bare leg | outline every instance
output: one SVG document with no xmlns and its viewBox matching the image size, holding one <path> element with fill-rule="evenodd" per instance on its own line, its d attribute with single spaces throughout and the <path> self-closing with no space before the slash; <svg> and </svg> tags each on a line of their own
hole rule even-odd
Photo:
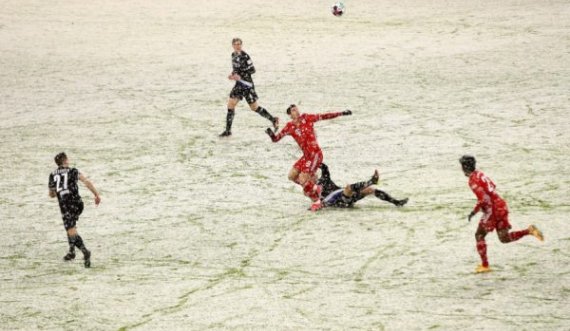
<svg viewBox="0 0 570 331">
<path fill-rule="evenodd" d="M 255 112 L 257 111 L 257 109 L 259 106 L 257 101 L 252 102 L 254 103 L 249 104 L 250 109 Z"/>
<path fill-rule="evenodd" d="M 77 235 L 77 232 L 76 227 L 74 227 L 67 230 L 68 237 L 69 236 L 73 236 Z"/>
<path fill-rule="evenodd" d="M 369 181 L 365 182 L 361 182 L 350 185 L 352 192 L 360 192 L 361 196 L 364 197 L 373 194 L 377 197 L 382 200 L 387 201 L 399 207 L 404 205 L 408 202 L 407 198 L 400 200 L 392 198 L 389 194 L 381 190 L 372 188 L 372 185 L 377 184 L 379 179 L 379 174 L 376 169 L 374 173 Z M 346 187 L 345 190 L 345 196 L 352 196 L 346 194 Z"/>
<path fill-rule="evenodd" d="M 300 173 L 298 177 L 298 183 L 302 186 L 306 184 L 307 182 L 311 180 L 312 176 L 310 174 L 306 173 Z"/>
<path fill-rule="evenodd" d="M 375 190 L 373 187 L 368 187 L 362 190 L 361 191 L 362 196 L 366 196 L 374 194 Z"/>
<path fill-rule="evenodd" d="M 227 108 L 230 109 L 234 110 L 238 103 L 239 103 L 239 99 L 235 98 L 230 98 L 228 99 Z"/>
<path fill-rule="evenodd" d="M 288 175 L 288 179 L 291 181 L 292 181 L 297 184 L 302 185 L 299 181 L 299 177 L 300 173 L 297 169 L 293 168 L 292 167 Z"/>
</svg>

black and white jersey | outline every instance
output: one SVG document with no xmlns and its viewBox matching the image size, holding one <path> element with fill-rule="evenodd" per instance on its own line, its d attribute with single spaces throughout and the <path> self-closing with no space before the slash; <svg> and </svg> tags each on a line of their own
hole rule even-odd
<svg viewBox="0 0 570 331">
<path fill-rule="evenodd" d="M 79 170 L 75 168 L 68 168 L 62 167 L 53 171 L 49 176 L 48 188 L 56 193 L 61 210 L 65 206 L 81 202 L 81 199 L 78 188 Z"/>
<path fill-rule="evenodd" d="M 255 68 L 249 55 L 246 52 L 242 51 L 240 53 L 232 52 L 232 72 L 237 74 L 244 80 L 249 82 L 253 82 L 251 75 L 255 73 Z"/>
</svg>

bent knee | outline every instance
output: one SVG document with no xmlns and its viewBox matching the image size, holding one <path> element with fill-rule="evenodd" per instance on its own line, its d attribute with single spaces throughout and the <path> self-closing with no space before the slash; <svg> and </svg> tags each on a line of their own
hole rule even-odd
<svg viewBox="0 0 570 331">
<path fill-rule="evenodd" d="M 250 110 L 256 112 L 259 107 L 258 103 L 256 102 L 251 103 L 249 104 Z"/>
<path fill-rule="evenodd" d="M 368 187 L 360 191 L 361 195 L 365 196 L 370 195 L 374 193 L 374 188 L 370 187 Z"/>
<path fill-rule="evenodd" d="M 228 101 L 227 106 L 228 109 L 235 109 L 235 108 L 239 101 L 238 99 L 234 99 L 230 98 Z"/>
<path fill-rule="evenodd" d="M 499 236 L 499 239 L 501 243 L 509 243 L 511 240 L 510 236 L 506 235 L 507 236 Z"/>
</svg>

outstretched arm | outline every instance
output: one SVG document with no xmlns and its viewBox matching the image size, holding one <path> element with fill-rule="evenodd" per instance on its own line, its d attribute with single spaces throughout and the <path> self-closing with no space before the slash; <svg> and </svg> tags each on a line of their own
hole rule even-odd
<svg viewBox="0 0 570 331">
<path fill-rule="evenodd" d="M 347 116 L 352 115 L 352 111 L 350 110 L 344 110 L 346 111 L 339 112 L 335 112 L 319 114 L 309 115 L 311 120 L 315 121 L 314 122 L 322 120 L 326 120 L 335 118 L 341 116 Z"/>
<path fill-rule="evenodd" d="M 290 129 L 289 125 L 286 125 L 279 133 L 275 134 L 275 133 L 271 128 L 267 128 L 265 132 L 267 133 L 273 142 L 277 142 L 283 138 L 285 136 L 290 134 Z"/>
<path fill-rule="evenodd" d="M 95 198 L 95 204 L 98 206 L 101 201 L 100 195 L 90 180 L 82 174 L 80 172 L 79 177 L 79 179 L 93 194 Z"/>
</svg>

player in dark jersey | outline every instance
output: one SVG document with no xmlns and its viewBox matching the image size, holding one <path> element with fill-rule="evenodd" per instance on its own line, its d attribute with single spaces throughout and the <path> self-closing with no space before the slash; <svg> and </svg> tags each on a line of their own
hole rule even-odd
<svg viewBox="0 0 570 331">
<path fill-rule="evenodd" d="M 83 210 L 84 206 L 78 188 L 77 182 L 80 181 L 94 194 L 95 200 L 95 204 L 99 205 L 101 199 L 99 194 L 90 180 L 85 177 L 78 169 L 69 167 L 69 160 L 64 152 L 55 155 L 55 162 L 58 168 L 51 173 L 49 177 L 49 195 L 52 199 L 57 196 L 61 213 L 68 238 L 69 247 L 69 251 L 64 257 L 65 262 L 75 259 L 75 247 L 79 248 L 82 252 L 84 256 L 84 264 L 87 269 L 92 265 L 90 260 L 91 253 L 85 246 L 81 237 L 77 232 L 76 223 Z"/>
<path fill-rule="evenodd" d="M 251 110 L 257 113 L 271 122 L 277 131 L 279 123 L 279 118 L 273 116 L 264 108 L 258 105 L 258 98 L 251 75 L 255 73 L 255 68 L 249 55 L 242 50 L 242 40 L 238 38 L 233 38 L 232 43 L 234 51 L 232 54 L 232 71 L 228 78 L 237 82 L 230 93 L 227 107 L 226 128 L 219 136 L 226 137 L 232 135 L 231 130 L 232 124 L 235 114 L 235 108 L 239 101 L 245 98 Z"/>
<path fill-rule="evenodd" d="M 408 202 L 408 198 L 399 200 L 391 197 L 388 193 L 370 186 L 377 184 L 379 180 L 379 175 L 377 169 L 374 173 L 370 180 L 362 182 L 353 183 L 342 188 L 337 185 L 332 181 L 329 170 L 327 165 L 323 163 L 320 167 L 321 171 L 321 175 L 317 183 L 322 187 L 321 200 L 321 204 L 314 204 L 310 209 L 314 211 L 324 207 L 330 207 L 347 208 L 352 207 L 358 201 L 368 196 L 373 194 L 380 199 L 391 203 L 399 207 L 403 206 Z"/>
</svg>

